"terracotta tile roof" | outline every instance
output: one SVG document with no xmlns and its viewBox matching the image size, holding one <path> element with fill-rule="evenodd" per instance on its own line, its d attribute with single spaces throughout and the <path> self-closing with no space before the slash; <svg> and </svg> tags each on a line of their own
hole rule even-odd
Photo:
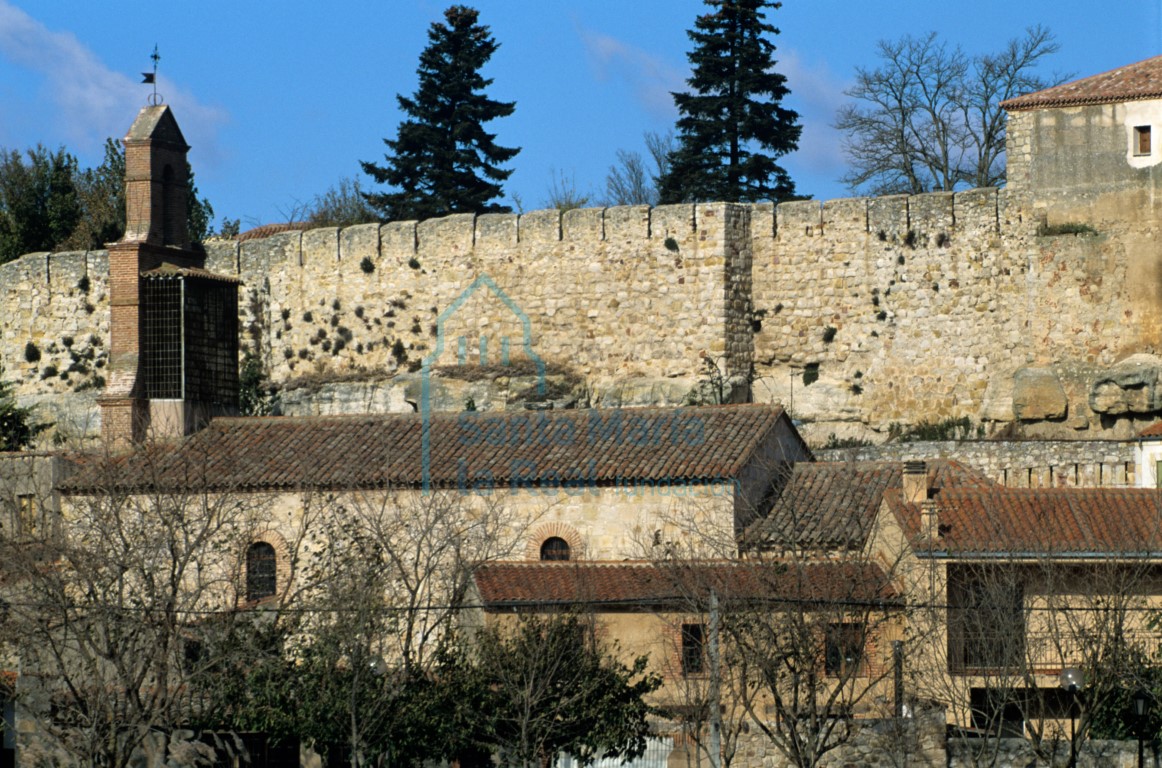
<svg viewBox="0 0 1162 768">
<path fill-rule="evenodd" d="M 446 413 L 431 415 L 429 432 L 430 480 L 434 487 L 579 486 L 638 483 L 724 482 L 736 477 L 782 419 L 793 434 L 782 408 L 763 405 L 730 405 L 709 407 Z M 232 418 L 217 419 L 176 446 L 143 451 L 84 468 L 61 487 L 68 494 L 102 493 L 114 489 L 283 490 L 418 487 L 423 479 L 423 421 L 418 413 L 361 416 Z"/>
<path fill-rule="evenodd" d="M 193 267 L 181 267 L 167 262 L 151 270 L 141 272 L 141 278 L 157 278 L 190 277 L 240 284 L 242 283 L 241 279 L 233 276 L 223 275 L 201 268 Z"/>
<path fill-rule="evenodd" d="M 830 549 L 861 549 L 880 509 L 885 490 L 902 488 L 903 462 L 818 462 L 795 464 L 790 478 L 767 514 L 749 527 L 743 544 L 769 550 Z M 928 484 L 938 494 L 951 487 L 991 487 L 995 485 L 990 479 L 971 468 L 952 460 L 927 461 Z"/>
<path fill-rule="evenodd" d="M 1125 555 L 1162 557 L 1162 491 L 1150 489 L 1072 488 L 1026 489 L 993 487 L 946 489 L 935 501 L 942 535 L 934 541 L 924 541 L 920 534 L 920 506 L 895 502 L 895 509 L 918 552 L 946 553 L 954 557 L 970 557 L 974 555 L 1021 555 L 1036 556 Z"/>
<path fill-rule="evenodd" d="M 486 609 L 495 610 L 518 607 L 604 606 L 611 609 L 649 608 L 669 605 L 678 609 L 706 599 L 712 586 L 722 601 L 769 602 L 836 600 L 859 602 L 892 601 L 899 596 L 880 566 L 868 563 L 835 561 L 796 563 L 781 561 L 728 561 L 663 564 L 645 562 L 625 563 L 548 562 L 494 563 L 482 566 L 475 571 L 475 582 Z"/>
<path fill-rule="evenodd" d="M 1142 430 L 1137 437 L 1142 439 L 1162 437 L 1162 422 L 1158 422 Z"/>
<path fill-rule="evenodd" d="M 1052 107 L 1077 106 L 1162 98 L 1162 55 L 1098 74 L 1004 101 L 1000 106 L 1009 111 L 1016 111 Z"/>
<path fill-rule="evenodd" d="M 234 238 L 238 242 L 264 238 L 285 232 L 296 231 L 304 231 L 310 229 L 311 225 L 306 222 L 293 222 L 289 223 L 277 223 L 262 225 L 241 233 Z"/>
</svg>

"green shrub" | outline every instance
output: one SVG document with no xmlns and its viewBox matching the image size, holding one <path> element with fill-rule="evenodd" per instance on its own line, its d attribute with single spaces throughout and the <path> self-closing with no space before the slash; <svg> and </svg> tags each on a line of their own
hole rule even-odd
<svg viewBox="0 0 1162 768">
<path fill-rule="evenodd" d="M 866 447 L 874 444 L 870 441 L 859 438 L 837 438 L 836 433 L 830 433 L 823 448 L 827 450 Z"/>
<path fill-rule="evenodd" d="M 1073 235 L 1096 235 L 1099 233 L 1091 225 L 1077 222 L 1066 222 L 1050 225 L 1043 221 L 1039 226 L 1036 234 L 1043 237 L 1050 236 Z"/>
<path fill-rule="evenodd" d="M 3 367 L 0 365 L 0 451 L 17 451 L 30 446 L 37 435 L 50 425 L 35 422 L 32 408 L 25 408 L 18 405 L 12 393 L 11 386 L 4 381 Z"/>
<path fill-rule="evenodd" d="M 948 418 L 938 422 L 931 422 L 925 421 L 907 428 L 895 423 L 891 424 L 889 428 L 889 440 L 897 442 L 958 441 L 967 440 L 981 435 L 982 429 L 974 427 L 970 418 L 965 416 L 957 418 Z"/>
</svg>

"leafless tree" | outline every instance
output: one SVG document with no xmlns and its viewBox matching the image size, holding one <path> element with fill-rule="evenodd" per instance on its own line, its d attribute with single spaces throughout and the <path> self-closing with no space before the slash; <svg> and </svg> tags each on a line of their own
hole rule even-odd
<svg viewBox="0 0 1162 768">
<path fill-rule="evenodd" d="M 7 530 L 1 543 L 7 611 L 2 638 L 21 667 L 17 690 L 21 712 L 36 719 L 38 729 L 21 748 L 48 761 L 65 754 L 88 765 L 124 768 L 138 751 L 158 750 L 188 760 L 209 759 L 210 752 L 181 737 L 179 731 L 199 719 L 202 704 L 191 692 L 203 689 L 197 650 L 204 628 L 254 619 L 245 611 L 245 552 L 256 534 L 273 524 L 269 496 L 216 489 L 204 474 L 204 462 L 193 460 L 162 478 L 155 459 L 167 452 L 157 446 L 145 446 L 128 457 L 89 457 L 81 471 L 81 487 L 61 500 L 59 509 L 42 508 L 35 524 Z"/>
<path fill-rule="evenodd" d="M 303 600 L 307 609 L 296 654 L 309 661 L 303 665 L 312 692 L 310 736 L 320 750 L 344 752 L 353 768 L 397 761 L 399 704 L 413 683 L 432 674 L 465 601 L 475 567 L 510 555 L 523 538 L 525 521 L 514 521 L 498 495 L 479 495 L 439 489 L 426 494 L 411 488 L 313 494 L 305 504 L 318 510 L 320 523 L 312 557 L 303 570 L 312 587 Z"/>
<path fill-rule="evenodd" d="M 974 187 L 996 186 L 1004 183 L 1005 116 L 999 105 L 1004 100 L 1061 82 L 1062 77 L 1043 78 L 1035 72 L 1041 61 L 1059 50 L 1051 31 L 1040 25 L 1027 29 L 1023 38 L 1010 40 L 1000 53 L 969 57 L 959 48 L 949 46 L 932 33 L 920 38 L 908 37 L 878 43 L 880 66 L 874 69 L 856 68 L 856 83 L 846 94 L 856 101 L 839 110 L 836 127 L 845 134 L 844 148 L 851 166 L 843 181 L 853 189 L 876 195 L 951 190 L 963 185 Z"/>
<path fill-rule="evenodd" d="M 589 193 L 580 191 L 577 187 L 575 177 L 564 172 L 550 169 L 550 183 L 544 203 L 546 208 L 554 208 L 562 212 L 585 207 L 590 204 L 592 198 Z"/>
<path fill-rule="evenodd" d="M 899 588 L 902 552 L 870 546 L 873 530 L 857 521 L 833 541 L 822 542 L 809 533 L 819 527 L 803 522 L 818 511 L 799 502 L 793 477 L 788 481 L 785 468 L 772 466 L 768 477 L 773 490 L 782 488 L 781 503 L 741 515 L 742 521 L 778 518 L 765 530 L 734 531 L 730 542 L 715 528 L 708 535 L 673 533 L 674 542 L 692 542 L 685 547 L 665 541 L 655 548 L 657 566 L 670 575 L 684 597 L 686 614 L 704 618 L 707 637 L 717 634 L 718 660 L 707 658 L 708 670 L 721 672 L 705 686 L 688 686 L 692 711 L 718 712 L 723 763 L 732 757 L 747 731 L 754 731 L 793 765 L 812 768 L 852 741 L 859 728 L 856 719 L 890 712 L 891 680 L 893 676 L 892 641 L 902 639 L 907 601 Z M 668 524 L 668 530 L 696 530 L 705 526 L 706 511 L 687 506 Z M 698 744 L 700 751 L 716 749 L 702 733 Z M 718 542 L 716 557 L 708 559 L 710 542 Z"/>
<path fill-rule="evenodd" d="M 668 171 L 670 155 L 674 146 L 673 131 L 663 134 L 656 132 L 646 132 L 644 136 L 649 162 L 638 151 L 617 150 L 615 165 L 610 166 L 606 179 L 606 205 L 657 205 L 659 198 L 657 186 L 658 180 Z"/>
<path fill-rule="evenodd" d="M 1148 629 L 1148 597 L 1156 588 L 1160 570 L 1146 559 L 1111 555 L 1082 562 L 1048 548 L 1038 556 L 998 557 L 986 562 L 968 560 L 948 564 L 946 574 L 935 579 L 947 588 L 913 609 L 913 625 L 946 625 L 948 633 L 934 632 L 927 663 L 917 663 L 910 684 L 919 696 L 946 704 L 965 738 L 952 741 L 964 761 L 980 766 L 995 766 L 1001 756 L 999 736 L 1026 740 L 1029 754 L 1050 762 L 1081 751 L 1089 739 L 1095 716 L 1109 717 L 1126 691 L 1149 683 L 1142 678 L 1144 663 L 1153 653 Z M 1058 673 L 1065 668 L 1078 668 L 1086 678 L 1084 684 L 1072 692 L 1061 689 Z"/>
</svg>

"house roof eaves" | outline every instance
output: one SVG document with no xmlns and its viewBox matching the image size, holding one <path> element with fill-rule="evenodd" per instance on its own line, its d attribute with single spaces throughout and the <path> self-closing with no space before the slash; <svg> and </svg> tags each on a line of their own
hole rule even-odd
<svg viewBox="0 0 1162 768">
<path fill-rule="evenodd" d="M 965 551 L 933 550 L 915 549 L 915 556 L 920 559 L 937 559 L 963 561 L 989 561 L 1004 560 L 1013 562 L 1078 561 L 1104 561 L 1111 562 L 1128 561 L 1137 562 L 1155 560 L 1162 562 L 1162 552 L 1151 551 L 1138 553 L 1130 552 L 1104 552 L 1100 551 L 1080 552 L 1061 551 L 1057 552 L 1013 552 L 997 550 L 993 551 Z"/>
</svg>

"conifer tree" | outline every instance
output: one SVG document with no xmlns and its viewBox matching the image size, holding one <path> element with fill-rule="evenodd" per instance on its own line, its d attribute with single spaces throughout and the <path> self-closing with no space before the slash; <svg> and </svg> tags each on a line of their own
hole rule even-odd
<svg viewBox="0 0 1162 768">
<path fill-rule="evenodd" d="M 31 408 L 19 407 L 12 390 L 12 385 L 4 381 L 4 369 L 0 364 L 0 452 L 17 451 L 29 447 L 40 432 L 46 429 L 49 425 L 37 423 Z"/>
<path fill-rule="evenodd" d="M 62 147 L 53 153 L 41 145 L 24 153 L 13 150 L 0 150 L 0 264 L 30 252 L 51 250 L 66 239 L 82 215 L 75 183 L 77 160 Z"/>
<path fill-rule="evenodd" d="M 776 161 L 781 156 L 796 149 L 801 130 L 797 113 L 781 105 L 788 92 L 785 76 L 775 71 L 773 36 L 779 31 L 765 20 L 764 8 L 776 9 L 782 4 L 765 0 L 705 0 L 711 11 L 697 18 L 694 29 L 687 32 L 695 47 L 687 56 L 692 66 L 688 92 L 672 94 L 680 115 L 677 122 L 678 146 L 671 156 L 671 167 L 659 182 L 662 203 L 705 201 L 781 201 L 795 197 L 794 182 Z"/>
<path fill-rule="evenodd" d="M 505 148 L 495 143 L 495 135 L 485 130 L 484 123 L 513 114 L 516 102 L 500 102 L 485 96 L 484 91 L 493 81 L 480 75 L 480 70 L 498 48 L 487 27 L 477 23 L 478 11 L 458 4 L 444 11 L 445 22 L 431 24 L 428 47 L 421 54 L 418 69 L 419 85 L 412 97 L 397 96 L 400 107 L 408 117 L 400 126 L 396 138 L 383 140 L 389 149 L 383 165 L 362 161 L 363 170 L 377 182 L 395 188 L 388 192 L 364 194 L 368 202 L 387 220 L 423 219 L 455 213 L 506 212 L 510 209 L 493 201 L 502 195 L 501 183 L 513 172 L 500 166 L 517 155 L 519 148 Z"/>
</svg>

